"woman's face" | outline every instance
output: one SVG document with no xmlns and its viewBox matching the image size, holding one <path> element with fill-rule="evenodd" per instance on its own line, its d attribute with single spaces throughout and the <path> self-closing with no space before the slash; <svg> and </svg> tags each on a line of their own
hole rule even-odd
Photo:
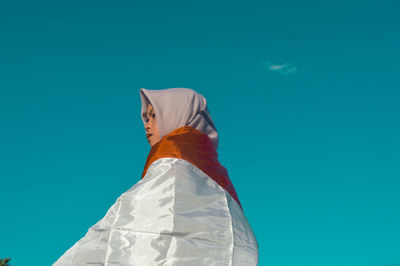
<svg viewBox="0 0 400 266">
<path fill-rule="evenodd" d="M 154 111 L 153 107 L 150 103 L 147 107 L 146 118 L 146 122 L 145 129 L 147 138 L 150 145 L 152 147 L 161 140 L 156 120 L 156 115 Z"/>
</svg>

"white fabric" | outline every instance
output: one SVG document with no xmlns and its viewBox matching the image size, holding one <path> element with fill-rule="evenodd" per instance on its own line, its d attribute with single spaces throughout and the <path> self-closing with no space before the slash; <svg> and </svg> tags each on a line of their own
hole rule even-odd
<svg viewBox="0 0 400 266">
<path fill-rule="evenodd" d="M 250 226 L 238 204 L 228 193 L 203 172 L 193 165 L 185 160 L 173 158 L 163 158 L 152 163 L 143 179 L 126 192 L 121 195 L 107 213 L 105 217 L 89 229 L 86 235 L 63 255 L 53 266 L 74 265 L 100 265 L 107 266 L 116 265 L 151 266 L 155 265 L 176 266 L 252 266 L 258 264 L 258 245 Z"/>
<path fill-rule="evenodd" d="M 141 114 L 144 125 L 146 125 L 146 116 L 147 106 L 150 102 L 155 111 L 158 128 L 161 138 L 176 129 L 185 126 L 190 126 L 209 136 L 216 150 L 218 147 L 218 134 L 207 107 L 207 100 L 200 94 L 191 89 L 185 88 L 173 88 L 161 90 L 148 90 L 142 88 L 140 91 L 142 106 Z"/>
</svg>

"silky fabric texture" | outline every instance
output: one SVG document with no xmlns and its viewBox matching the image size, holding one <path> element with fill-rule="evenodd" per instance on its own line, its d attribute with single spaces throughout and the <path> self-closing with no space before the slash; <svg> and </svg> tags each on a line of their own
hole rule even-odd
<svg viewBox="0 0 400 266">
<path fill-rule="evenodd" d="M 145 175 L 148 168 L 155 160 L 166 157 L 180 158 L 190 162 L 204 172 L 223 188 L 228 191 L 231 195 L 238 203 L 241 206 L 237 193 L 228 175 L 227 169 L 219 163 L 217 152 L 209 137 L 201 132 L 191 127 L 186 126 L 177 129 L 165 136 L 156 144 L 152 148 L 147 158 L 142 177 Z"/>
<path fill-rule="evenodd" d="M 218 147 L 218 133 L 209 113 L 206 99 L 200 94 L 189 88 L 172 88 L 161 90 L 149 90 L 142 88 L 140 93 L 142 104 L 141 114 L 144 125 L 146 125 L 146 115 L 148 103 L 152 105 L 155 111 L 158 128 L 161 138 L 176 129 L 185 126 L 189 126 L 194 128 L 207 135 L 211 140 L 216 150 Z"/>
<path fill-rule="evenodd" d="M 258 264 L 258 245 L 250 226 L 238 204 L 225 189 L 221 188 L 216 182 L 195 166 L 186 160 L 174 158 L 161 158 L 152 163 L 143 179 L 126 192 L 121 195 L 107 213 L 103 219 L 90 228 L 86 235 L 71 248 L 53 265 L 57 266 L 68 265 L 125 265 L 144 266 L 148 265 L 183 266 L 252 266 Z"/>
</svg>

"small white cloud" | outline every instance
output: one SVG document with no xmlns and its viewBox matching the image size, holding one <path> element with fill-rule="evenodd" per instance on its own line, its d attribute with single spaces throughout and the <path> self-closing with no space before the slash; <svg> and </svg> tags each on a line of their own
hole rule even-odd
<svg viewBox="0 0 400 266">
<path fill-rule="evenodd" d="M 281 75 L 286 75 L 294 73 L 299 70 L 298 69 L 298 68 L 291 63 L 277 64 L 273 64 L 273 63 L 269 61 L 262 62 L 264 63 L 262 64 L 265 65 L 269 71 L 276 72 Z"/>
</svg>

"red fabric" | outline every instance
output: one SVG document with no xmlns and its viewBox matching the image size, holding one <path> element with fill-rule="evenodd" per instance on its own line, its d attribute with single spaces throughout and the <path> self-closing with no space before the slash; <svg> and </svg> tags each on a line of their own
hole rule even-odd
<svg viewBox="0 0 400 266">
<path fill-rule="evenodd" d="M 152 148 L 147 158 L 142 177 L 144 177 L 150 165 L 155 161 L 161 158 L 169 157 L 183 159 L 191 163 L 197 167 L 210 177 L 223 188 L 236 200 L 241 208 L 241 205 L 238 196 L 225 168 L 219 162 L 217 153 L 209 137 L 201 132 L 191 127 L 186 126 L 177 129 L 165 136 L 156 144 Z"/>
</svg>

